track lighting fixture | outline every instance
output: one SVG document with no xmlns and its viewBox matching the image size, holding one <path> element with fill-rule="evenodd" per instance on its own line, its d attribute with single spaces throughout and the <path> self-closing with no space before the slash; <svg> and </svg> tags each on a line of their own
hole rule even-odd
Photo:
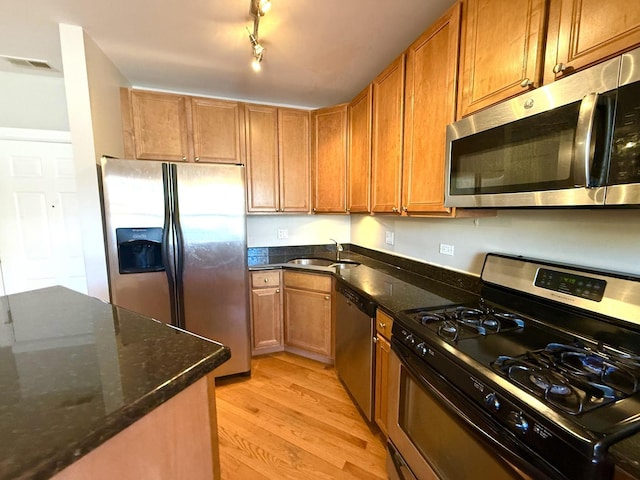
<svg viewBox="0 0 640 480">
<path fill-rule="evenodd" d="M 261 62 L 262 62 L 265 49 L 259 41 L 259 36 L 258 34 L 260 17 L 265 15 L 271 8 L 271 0 L 250 0 L 250 13 L 254 18 L 253 32 L 247 28 L 247 30 L 252 48 L 252 56 L 253 54 L 252 67 L 256 72 L 261 70 Z"/>
</svg>

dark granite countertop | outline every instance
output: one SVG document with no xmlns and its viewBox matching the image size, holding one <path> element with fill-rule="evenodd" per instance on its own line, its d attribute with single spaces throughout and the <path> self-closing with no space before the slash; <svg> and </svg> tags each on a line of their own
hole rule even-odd
<svg viewBox="0 0 640 480">
<path fill-rule="evenodd" d="M 640 478 L 640 432 L 622 441 L 615 444 L 610 448 L 610 452 L 613 457 L 615 464 L 632 478 Z"/>
<path fill-rule="evenodd" d="M 340 259 L 361 263 L 357 267 L 345 268 L 311 266 L 283 263 L 250 264 L 250 270 L 276 268 L 295 269 L 330 274 L 345 282 L 351 287 L 369 297 L 377 304 L 392 315 L 403 310 L 418 308 L 436 307 L 467 302 L 477 298 L 477 292 L 472 292 L 459 288 L 456 279 L 449 281 L 450 272 L 444 272 L 441 278 L 435 279 L 409 271 L 398 266 L 380 261 L 363 254 L 351 251 L 342 253 Z M 309 254 L 298 257 L 318 257 L 335 258 L 328 255 Z"/>
<path fill-rule="evenodd" d="M 62 287 L 53 287 L 0 297 L 0 433 L 3 442 L 0 451 L 0 480 L 17 479 L 46 479 L 66 467 L 211 371 L 230 357 L 229 347 L 203 339 L 148 318 Z"/>
</svg>

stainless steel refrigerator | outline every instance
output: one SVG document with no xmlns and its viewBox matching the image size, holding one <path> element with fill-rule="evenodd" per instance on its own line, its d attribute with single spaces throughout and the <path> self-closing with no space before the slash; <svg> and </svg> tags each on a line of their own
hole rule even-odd
<svg viewBox="0 0 640 480">
<path fill-rule="evenodd" d="M 210 164 L 188 164 L 103 158 L 99 170 L 103 217 L 107 252 L 111 303 L 138 312 L 229 346 L 232 358 L 214 371 L 216 377 L 249 371 L 251 358 L 247 279 L 244 167 L 236 165 Z"/>
</svg>

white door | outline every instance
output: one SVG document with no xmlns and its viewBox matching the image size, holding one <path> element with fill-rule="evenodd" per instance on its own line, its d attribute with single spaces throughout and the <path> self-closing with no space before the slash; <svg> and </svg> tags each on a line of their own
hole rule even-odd
<svg viewBox="0 0 640 480">
<path fill-rule="evenodd" d="M 87 292 L 74 167 L 71 143 L 0 139 L 0 254 L 5 291 L 9 294 L 55 285 L 62 285 L 83 293 Z"/>
</svg>

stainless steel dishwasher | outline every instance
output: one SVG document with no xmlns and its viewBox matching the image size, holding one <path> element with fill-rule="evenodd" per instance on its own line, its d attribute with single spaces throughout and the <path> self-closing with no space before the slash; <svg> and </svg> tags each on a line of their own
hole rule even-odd
<svg viewBox="0 0 640 480">
<path fill-rule="evenodd" d="M 375 350 L 374 343 L 375 325 L 374 320 L 376 304 L 339 281 L 336 284 L 337 296 L 336 300 L 335 351 L 335 365 L 338 376 L 364 415 L 371 422 L 373 418 L 374 400 L 374 380 L 375 373 L 374 362 Z"/>
</svg>

